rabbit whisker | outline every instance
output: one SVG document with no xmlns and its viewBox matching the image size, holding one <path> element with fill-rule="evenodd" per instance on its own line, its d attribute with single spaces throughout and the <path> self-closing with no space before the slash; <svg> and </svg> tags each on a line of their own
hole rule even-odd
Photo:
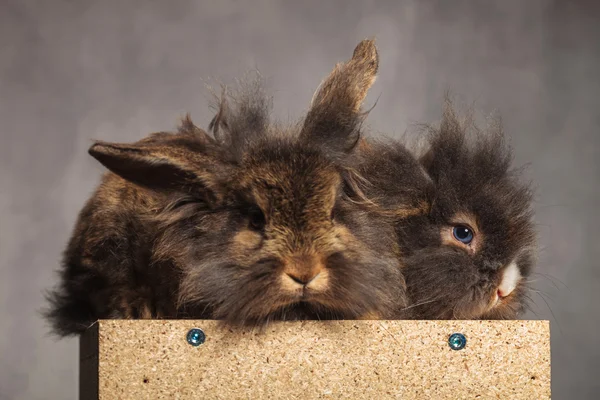
<svg viewBox="0 0 600 400">
<path fill-rule="evenodd" d="M 382 321 L 379 321 L 379 324 L 382 329 L 395 341 L 396 341 L 399 345 L 400 343 L 397 339 L 395 335 L 394 335 L 390 332 Z"/>
<path fill-rule="evenodd" d="M 539 295 L 542 299 L 548 308 L 553 318 L 557 324 L 559 328 L 561 335 L 564 335 L 561 324 L 560 323 L 556 317 L 550 305 L 542 293 L 542 292 L 535 290 L 533 290 L 533 292 Z"/>
<path fill-rule="evenodd" d="M 404 308 L 401 309 L 404 310 L 405 310 L 420 306 L 426 304 L 441 300 L 441 297 L 437 297 L 439 298 L 436 298 L 425 301 L 408 306 Z"/>
<path fill-rule="evenodd" d="M 539 275 L 544 278 L 547 278 L 558 290 L 558 285 L 557 287 L 556 282 L 560 283 L 561 284 L 568 290 L 569 290 L 569 288 L 564 282 L 557 278 L 549 274 L 547 274 L 539 272 L 534 272 L 531 274 L 535 275 Z"/>
</svg>

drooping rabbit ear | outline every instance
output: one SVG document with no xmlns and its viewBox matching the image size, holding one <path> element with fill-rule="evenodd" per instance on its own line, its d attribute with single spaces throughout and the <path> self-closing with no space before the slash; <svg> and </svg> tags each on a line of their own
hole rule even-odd
<svg viewBox="0 0 600 400">
<path fill-rule="evenodd" d="M 374 39 L 362 40 L 356 47 L 352 58 L 344 63 L 337 64 L 331 73 L 321 84 L 314 95 L 302 129 L 302 136 L 312 141 L 326 145 L 329 149 L 338 152 L 346 152 L 354 148 L 360 139 L 360 128 L 364 115 L 360 110 L 369 89 L 375 81 L 378 70 L 379 58 Z"/>
<path fill-rule="evenodd" d="M 220 198 L 222 187 L 223 178 L 229 174 L 229 165 L 224 161 L 216 147 L 199 140 L 195 140 L 178 135 L 172 135 L 171 139 L 163 143 L 141 141 L 130 144 L 98 141 L 91 146 L 88 152 L 109 170 L 127 180 L 139 185 L 156 190 L 184 190 L 188 193 L 209 196 L 211 200 Z"/>
</svg>

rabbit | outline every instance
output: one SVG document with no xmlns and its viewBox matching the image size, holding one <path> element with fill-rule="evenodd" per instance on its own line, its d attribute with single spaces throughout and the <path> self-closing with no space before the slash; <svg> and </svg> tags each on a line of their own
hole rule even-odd
<svg viewBox="0 0 600 400">
<path fill-rule="evenodd" d="M 59 285 L 48 294 L 49 307 L 45 314 L 55 333 L 61 336 L 78 335 L 98 319 L 143 318 L 182 318 L 217 319 L 231 327 L 261 327 L 273 320 L 390 318 L 406 305 L 406 295 L 393 218 L 372 210 L 360 193 L 360 176 L 351 161 L 362 140 L 362 103 L 378 72 L 378 55 L 374 40 L 366 39 L 357 44 L 351 59 L 337 65 L 319 87 L 302 122 L 285 128 L 269 121 L 271 102 L 258 82 L 247 84 L 236 94 L 223 93 L 207 132 L 197 127 L 187 114 L 177 132 L 158 132 L 134 143 L 95 142 L 88 152 L 108 170 L 101 183 L 81 211 L 64 254 Z"/>
<path fill-rule="evenodd" d="M 416 168 L 413 161 L 407 169 L 406 143 L 397 142 L 387 146 L 367 141 L 360 147 L 364 155 L 358 169 L 373 186 L 368 196 L 380 198 L 382 212 L 394 211 L 394 202 L 400 205 L 396 227 L 409 305 L 400 311 L 400 319 L 517 319 L 527 308 L 527 280 L 537 260 L 537 239 L 532 208 L 533 191 L 530 184 L 522 180 L 518 169 L 511 168 L 512 150 L 506 143 L 501 124 L 498 120 L 487 129 L 479 129 L 470 115 L 461 121 L 450 98 L 447 93 L 441 125 L 437 129 L 429 124 L 426 128 L 426 152 L 411 152 L 421 168 Z M 412 202 L 415 207 L 420 204 L 424 212 L 413 214 L 405 212 L 401 209 Z"/>
</svg>

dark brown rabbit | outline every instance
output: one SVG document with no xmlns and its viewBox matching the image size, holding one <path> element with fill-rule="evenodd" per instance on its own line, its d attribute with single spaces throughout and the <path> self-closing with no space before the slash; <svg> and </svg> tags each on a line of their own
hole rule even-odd
<svg viewBox="0 0 600 400">
<path fill-rule="evenodd" d="M 259 326 L 272 320 L 287 319 L 388 318 L 405 305 L 405 287 L 399 263 L 398 248 L 390 218 L 371 211 L 357 189 L 359 178 L 349 162 L 361 138 L 361 105 L 376 76 L 379 58 L 373 41 L 365 40 L 357 46 L 350 61 L 338 65 L 320 87 L 302 124 L 284 129 L 268 122 L 269 102 L 258 85 L 249 85 L 235 96 L 223 96 L 211 125 L 212 137 L 186 118 L 177 133 L 157 133 L 132 144 L 96 142 L 88 152 L 110 170 L 80 214 L 64 257 L 60 286 L 49 295 L 51 306 L 47 314 L 56 334 L 65 335 L 79 333 L 96 320 L 104 318 L 215 318 L 232 325 Z"/>
<path fill-rule="evenodd" d="M 522 181 L 517 170 L 511 168 L 511 150 L 505 142 L 502 127 L 498 122 L 485 130 L 478 129 L 471 117 L 460 122 L 453 108 L 451 101 L 447 99 L 441 125 L 427 128 L 427 151 L 420 157 L 421 171 L 407 167 L 404 147 L 399 142 L 386 148 L 376 144 L 362 146 L 370 149 L 370 156 L 362 168 L 365 177 L 375 183 L 375 188 L 383 192 L 380 197 L 385 200 L 384 210 L 393 210 L 396 198 L 403 207 L 408 203 L 405 194 L 410 193 L 414 205 L 421 202 L 428 212 L 420 215 L 409 215 L 399 219 L 397 229 L 402 256 L 403 272 L 406 282 L 410 305 L 403 311 L 402 318 L 425 319 L 513 319 L 519 317 L 527 305 L 527 280 L 536 260 L 536 236 L 531 205 L 532 195 L 529 185 Z M 373 174 L 373 171 L 391 171 L 386 174 Z"/>
</svg>

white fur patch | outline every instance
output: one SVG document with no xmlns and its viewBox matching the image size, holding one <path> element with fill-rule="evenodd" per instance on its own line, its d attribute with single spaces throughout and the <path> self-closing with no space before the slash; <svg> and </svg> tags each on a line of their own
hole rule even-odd
<svg viewBox="0 0 600 400">
<path fill-rule="evenodd" d="M 503 297 L 507 296 L 514 291 L 521 278 L 522 277 L 517 264 L 513 260 L 503 272 L 502 279 L 500 284 L 498 288 L 498 294 Z"/>
</svg>

